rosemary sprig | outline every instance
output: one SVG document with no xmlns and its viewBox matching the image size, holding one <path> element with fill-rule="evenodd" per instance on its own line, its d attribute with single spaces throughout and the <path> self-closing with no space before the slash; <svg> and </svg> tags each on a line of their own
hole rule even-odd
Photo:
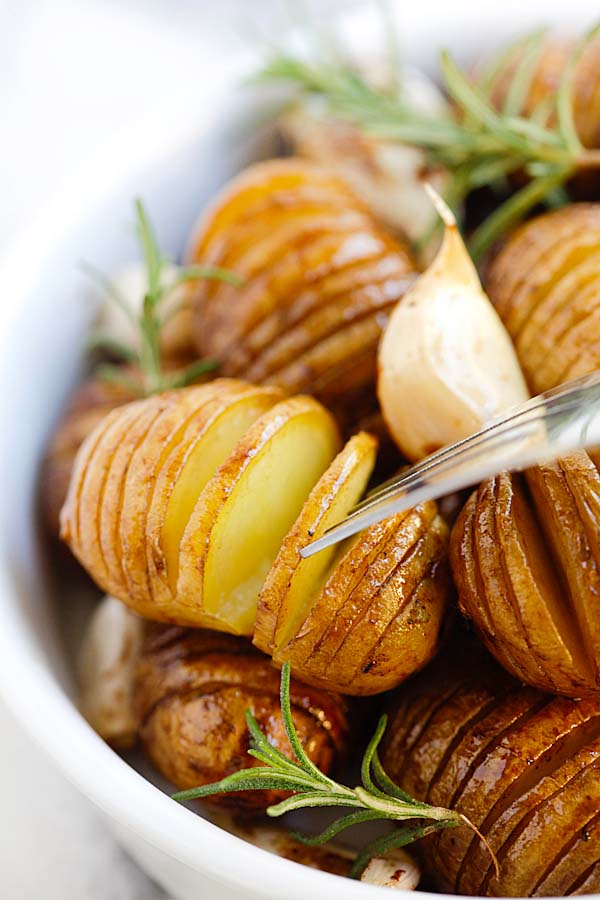
<svg viewBox="0 0 600 900">
<path fill-rule="evenodd" d="M 291 792 L 291 796 L 267 809 L 268 816 L 277 817 L 294 810 L 319 807 L 342 807 L 353 810 L 341 816 L 318 835 L 292 834 L 296 839 L 308 845 L 323 845 L 349 827 L 369 821 L 384 820 L 407 823 L 366 846 L 358 855 L 349 874 L 358 879 L 372 857 L 387 850 L 405 846 L 411 842 L 441 829 L 465 825 L 474 828 L 461 814 L 415 800 L 397 786 L 384 771 L 377 751 L 387 725 L 387 716 L 382 716 L 364 754 L 361 769 L 361 785 L 351 788 L 337 782 L 322 773 L 306 754 L 293 723 L 290 696 L 290 666 L 287 662 L 282 668 L 280 698 L 282 716 L 289 742 L 295 755 L 295 762 L 269 743 L 250 710 L 246 710 L 246 720 L 251 739 L 251 747 L 247 753 L 264 764 L 239 770 L 218 782 L 176 793 L 173 798 L 179 801 L 206 798 L 220 793 L 253 790 L 271 790 Z"/>
<path fill-rule="evenodd" d="M 139 313 L 135 312 L 113 282 L 103 273 L 88 264 L 82 267 L 101 287 L 108 298 L 118 306 L 134 327 L 139 336 L 138 347 L 128 346 L 101 332 L 93 333 L 88 343 L 90 350 L 106 350 L 114 357 L 135 367 L 136 375 L 123 370 L 122 366 L 103 363 L 98 366 L 96 372 L 100 377 L 120 384 L 135 395 L 145 396 L 167 390 L 182 387 L 192 383 L 202 375 L 218 367 L 216 360 L 199 360 L 177 372 L 164 372 L 162 363 L 160 341 L 161 330 L 169 319 L 181 309 L 181 305 L 171 304 L 165 309 L 164 299 L 179 285 L 205 278 L 219 280 L 235 286 L 242 285 L 242 280 L 235 272 L 215 266 L 192 265 L 188 266 L 177 266 L 161 251 L 154 230 L 141 200 L 135 199 L 136 230 L 145 265 L 148 287 L 143 299 Z"/>
<path fill-rule="evenodd" d="M 446 91 L 458 111 L 458 115 L 433 116 L 413 107 L 402 93 L 374 87 L 354 68 L 340 57 L 309 60 L 283 52 L 270 59 L 258 76 L 262 80 L 287 82 L 306 94 L 322 96 L 332 115 L 351 122 L 373 136 L 413 144 L 424 149 L 429 165 L 445 167 L 451 174 L 448 199 L 455 209 L 470 192 L 483 184 L 504 186 L 507 175 L 523 170 L 531 180 L 503 204 L 473 235 L 470 244 L 473 257 L 479 258 L 504 231 L 524 218 L 535 205 L 548 199 L 554 204 L 563 195 L 558 191 L 579 169 L 600 168 L 600 151 L 584 149 L 578 137 L 573 118 L 572 85 L 575 66 L 586 46 L 600 32 L 600 23 L 587 32 L 575 48 L 566 65 L 552 105 L 546 103 L 530 117 L 524 117 L 522 110 L 542 47 L 545 32 L 538 31 L 512 46 L 520 55 L 507 91 L 503 110 L 494 109 L 490 96 L 499 63 L 484 73 L 478 83 L 474 83 L 459 68 L 447 52 L 442 52 L 440 59 L 441 74 Z"/>
</svg>

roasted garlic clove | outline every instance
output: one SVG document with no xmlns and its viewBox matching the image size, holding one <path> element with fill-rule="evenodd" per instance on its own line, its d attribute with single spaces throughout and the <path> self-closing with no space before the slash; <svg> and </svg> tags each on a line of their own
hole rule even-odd
<svg viewBox="0 0 600 900">
<path fill-rule="evenodd" d="M 348 875 L 355 853 L 345 846 L 329 843 L 325 846 L 307 846 L 297 841 L 286 831 L 280 828 L 266 826 L 259 823 L 242 822 L 228 814 L 220 812 L 211 817 L 216 824 L 260 848 L 284 858 L 323 871 L 342 876 Z M 372 859 L 359 879 L 364 883 L 399 890 L 416 890 L 420 880 L 420 871 L 417 862 L 403 849 L 397 849 Z"/>
<path fill-rule="evenodd" d="M 78 669 L 80 709 L 95 731 L 110 744 L 122 748 L 131 746 L 136 741 L 138 725 L 133 703 L 133 688 L 135 672 L 142 645 L 145 622 L 112 596 L 105 596 L 95 610 L 88 625 L 80 648 Z"/>
<path fill-rule="evenodd" d="M 488 267 L 485 285 L 489 295 L 513 340 L 522 367 L 532 391 L 537 394 L 571 379 L 594 371 L 600 367 L 600 204 L 573 204 L 537 217 L 520 226 L 508 238 Z"/>
<path fill-rule="evenodd" d="M 157 769 L 178 788 L 185 789 L 219 780 L 242 767 L 260 763 L 246 755 L 250 741 L 244 712 L 250 709 L 268 740 L 291 755 L 281 715 L 279 696 L 279 675 L 269 660 L 244 639 L 213 632 L 155 626 L 150 629 L 137 669 L 135 695 L 142 745 Z M 306 751 L 321 771 L 328 773 L 338 752 L 343 748 L 348 728 L 346 707 L 342 698 L 292 681 L 291 698 L 294 723 Z M 216 796 L 214 803 L 239 810 L 259 811 L 284 797 L 270 790 Z"/>
<path fill-rule="evenodd" d="M 391 778 L 417 799 L 450 807 L 465 816 L 482 834 L 499 862 L 499 879 L 489 849 L 467 826 L 445 830 L 420 842 L 424 866 L 436 879 L 439 888 L 453 894 L 514 897 L 559 896 L 599 891 L 600 824 L 597 813 L 600 801 L 600 701 L 552 697 L 516 682 L 474 644 L 449 644 L 449 652 L 399 691 L 391 713 L 381 763 Z"/>
<path fill-rule="evenodd" d="M 524 476 L 504 473 L 486 482 L 471 496 L 454 527 L 451 542 L 451 561 L 462 612 L 471 619 L 487 646 L 506 669 L 525 682 L 547 691 L 573 697 L 600 696 L 600 623 L 598 598 L 600 594 L 600 474 L 597 463 L 583 450 L 561 460 L 531 469 Z"/>
<path fill-rule="evenodd" d="M 378 360 L 378 395 L 386 423 L 400 450 L 410 459 L 417 460 L 448 444 L 474 433 L 496 414 L 527 399 L 528 393 L 509 335 L 482 289 L 477 273 L 461 238 L 453 215 L 432 189 L 432 198 L 446 224 L 442 246 L 433 263 L 400 300 L 392 313 L 380 344 Z"/>
</svg>

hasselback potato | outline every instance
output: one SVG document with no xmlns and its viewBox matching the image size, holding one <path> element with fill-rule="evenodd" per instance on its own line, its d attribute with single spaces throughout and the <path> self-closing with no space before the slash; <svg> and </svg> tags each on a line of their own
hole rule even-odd
<svg viewBox="0 0 600 900">
<path fill-rule="evenodd" d="M 247 280 L 242 289 L 214 282 L 200 284 L 195 293 L 195 335 L 199 354 L 221 360 L 223 374 L 315 395 L 345 421 L 356 421 L 360 406 L 376 407 L 374 393 L 377 344 L 390 311 L 416 275 L 416 266 L 407 247 L 380 230 L 365 209 L 333 171 L 294 157 L 255 164 L 231 182 L 203 217 L 195 231 L 189 253 L 190 260 L 229 267 Z"/>
<path fill-rule="evenodd" d="M 600 693 L 600 474 L 597 460 L 582 451 L 561 460 L 530 469 L 524 476 L 504 473 L 488 481 L 472 494 L 454 527 L 451 542 L 451 561 L 462 611 L 470 617 L 491 652 L 510 671 L 525 682 L 546 690 L 575 697 Z"/>
<path fill-rule="evenodd" d="M 486 278 L 486 289 L 514 342 L 520 362 L 533 393 L 542 392 L 572 378 L 589 373 L 600 367 L 600 204 L 571 204 L 537 217 L 522 225 L 511 234 L 489 265 Z"/>
<path fill-rule="evenodd" d="M 596 700 L 577 701 L 549 696 L 520 684 L 473 647 L 460 644 L 453 649 L 461 661 L 439 660 L 401 690 L 389 724 L 382 762 L 390 776 L 415 798 L 452 808 L 464 815 L 479 829 L 498 858 L 500 877 L 496 878 L 491 855 L 473 831 L 465 827 L 443 831 L 421 843 L 425 864 L 443 890 L 470 895 L 519 897 L 556 896 L 596 892 L 600 887 L 600 703 Z"/>
<path fill-rule="evenodd" d="M 180 790 L 216 781 L 241 768 L 259 763 L 247 754 L 250 739 L 244 711 L 249 708 L 269 741 L 294 758 L 286 736 L 279 703 L 279 676 L 267 657 L 255 650 L 247 640 L 213 632 L 151 625 L 138 663 L 134 693 L 142 745 L 155 767 Z M 291 700 L 294 723 L 306 752 L 323 772 L 329 772 L 337 753 L 343 750 L 348 730 L 347 709 L 341 697 L 313 689 L 291 680 Z M 260 811 L 286 796 L 272 791 L 256 791 L 211 798 L 213 802 L 249 811 Z"/>
<path fill-rule="evenodd" d="M 448 529 L 431 502 L 377 524 L 349 543 L 302 560 L 299 549 L 344 517 L 361 497 L 375 464 L 376 440 L 365 433 L 354 435 L 339 454 L 340 438 L 333 418 L 317 400 L 301 395 L 284 400 L 280 389 L 221 379 L 209 384 L 139 400 L 109 414 L 81 447 L 62 516 L 62 536 L 99 586 L 148 619 L 254 636 L 256 644 L 280 663 L 291 659 L 297 676 L 321 687 L 353 694 L 375 693 L 392 687 L 426 663 L 435 651 L 450 588 L 446 564 Z"/>
<path fill-rule="evenodd" d="M 575 47 L 575 42 L 546 37 L 541 44 L 534 60 L 533 70 L 518 112 L 526 117 L 534 115 L 543 122 L 551 123 L 555 116 L 555 95 L 569 58 Z M 572 91 L 574 120 L 577 131 L 584 146 L 590 148 L 598 147 L 600 143 L 600 40 L 595 39 L 586 46 L 575 66 Z M 502 59 L 491 80 L 489 91 L 492 103 L 498 110 L 503 108 L 508 96 L 512 80 L 526 53 L 531 54 L 531 43 L 520 42 Z"/>
</svg>

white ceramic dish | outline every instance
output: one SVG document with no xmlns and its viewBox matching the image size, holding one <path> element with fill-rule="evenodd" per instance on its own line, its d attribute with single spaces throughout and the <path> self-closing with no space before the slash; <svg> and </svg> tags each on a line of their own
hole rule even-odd
<svg viewBox="0 0 600 900">
<path fill-rule="evenodd" d="M 290 900 L 383 897 L 383 891 L 303 867 L 268 854 L 226 833 L 168 798 L 104 745 L 80 716 L 73 702 L 73 684 L 65 644 L 65 629 L 77 632 L 80 620 L 51 583 L 35 520 L 36 471 L 49 430 L 78 374 L 83 337 L 92 311 L 82 300 L 86 285 L 76 263 L 85 258 L 107 271 L 135 257 L 136 251 L 129 229 L 132 196 L 143 195 L 166 249 L 177 255 L 198 211 L 219 185 L 250 160 L 272 153 L 270 129 L 255 123 L 266 119 L 272 100 L 239 94 L 239 74 L 253 62 L 242 60 L 219 73 L 209 109 L 202 108 L 203 122 L 178 126 L 162 122 L 150 130 L 122 137 L 111 154 L 91 164 L 67 193 L 28 230 L 26 243 L 15 249 L 0 275 L 4 296 L 0 306 L 0 470 L 3 474 L 0 514 L 0 691 L 23 725 L 72 780 L 102 811 L 125 846 L 146 870 L 178 900 L 205 898 L 286 898 Z M 475 16 L 471 2 L 420 2 L 402 10 L 401 27 L 410 60 L 431 67 L 435 48 L 444 43 L 464 59 L 541 21 L 567 22 L 575 29 L 598 13 L 589 2 L 522 3 L 504 0 L 501 11 L 480 5 Z M 375 29 L 372 10 L 346 19 L 343 30 L 353 43 L 373 45 Z"/>
</svg>

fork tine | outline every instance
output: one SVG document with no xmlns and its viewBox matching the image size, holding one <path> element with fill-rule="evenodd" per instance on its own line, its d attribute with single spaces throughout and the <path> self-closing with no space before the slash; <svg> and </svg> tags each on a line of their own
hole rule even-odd
<svg viewBox="0 0 600 900">
<path fill-rule="evenodd" d="M 356 506 L 344 520 L 331 528 L 320 538 L 310 543 L 300 551 L 303 558 L 354 534 L 374 523 L 425 500 L 469 486 L 506 468 L 526 467 L 539 460 L 547 444 L 545 440 L 546 429 L 540 429 L 540 425 L 553 423 L 573 411 L 578 412 L 591 387 L 600 386 L 600 371 L 575 380 L 536 397 L 510 412 L 504 417 L 493 420 L 479 432 L 439 451 L 398 477 L 387 482 Z M 493 452 L 508 444 L 513 450 L 505 455 L 500 466 Z M 534 434 L 529 434 L 530 448 L 521 445 L 532 425 Z M 476 466 L 481 455 L 488 458 L 483 465 Z"/>
</svg>

